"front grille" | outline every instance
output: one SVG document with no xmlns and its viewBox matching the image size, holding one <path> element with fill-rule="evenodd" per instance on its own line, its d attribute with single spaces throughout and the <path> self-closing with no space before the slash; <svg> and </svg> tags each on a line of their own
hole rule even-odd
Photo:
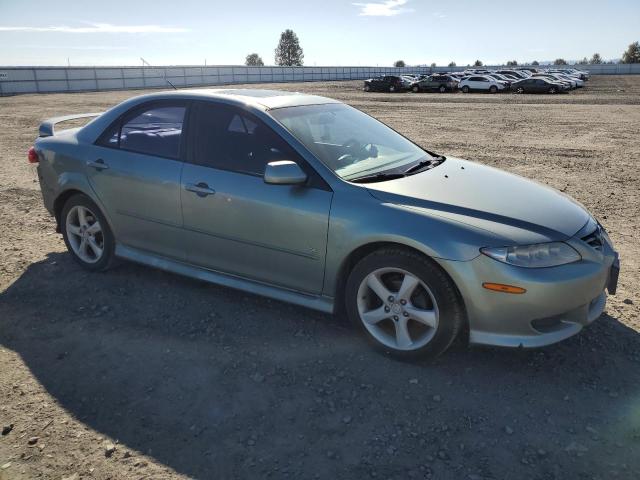
<svg viewBox="0 0 640 480">
<path fill-rule="evenodd" d="M 601 227 L 597 226 L 595 230 L 586 236 L 582 237 L 582 240 L 596 250 L 602 251 L 604 242 L 601 231 Z"/>
</svg>

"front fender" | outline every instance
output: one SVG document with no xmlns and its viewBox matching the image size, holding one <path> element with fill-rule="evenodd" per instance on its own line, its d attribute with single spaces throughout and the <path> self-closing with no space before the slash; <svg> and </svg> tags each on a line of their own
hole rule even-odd
<svg viewBox="0 0 640 480">
<path fill-rule="evenodd" d="M 480 229 L 449 218 L 439 217 L 423 210 L 387 203 L 373 201 L 371 196 L 350 197 L 348 202 L 343 200 L 340 195 L 336 195 L 332 206 L 328 237 L 325 283 L 324 290 L 326 295 L 334 297 L 344 266 L 353 252 L 367 245 L 379 243 L 392 243 L 412 248 L 432 258 L 456 261 L 468 261 L 480 255 L 479 248 L 486 246 L 499 246 L 505 243 L 504 238 L 485 230 Z"/>
</svg>

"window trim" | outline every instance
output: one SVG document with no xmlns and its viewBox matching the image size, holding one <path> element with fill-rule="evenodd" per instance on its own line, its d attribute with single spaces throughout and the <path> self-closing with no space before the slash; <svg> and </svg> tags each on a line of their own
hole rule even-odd
<svg viewBox="0 0 640 480">
<path fill-rule="evenodd" d="M 184 99 L 154 99 L 134 106 L 120 115 L 112 122 L 103 131 L 94 143 L 95 146 L 124 152 L 176 161 L 185 162 L 185 156 L 187 148 L 186 138 L 188 133 L 188 126 L 192 101 Z M 165 107 L 184 107 L 185 111 L 183 119 L 178 156 L 174 157 L 141 152 L 120 147 L 120 139 L 123 126 L 128 121 L 137 116 L 142 112 L 155 108 L 162 108 Z M 109 133 L 112 133 L 115 127 L 117 127 L 118 137 L 118 143 L 116 147 L 107 144 L 106 141 L 110 138 Z"/>
</svg>

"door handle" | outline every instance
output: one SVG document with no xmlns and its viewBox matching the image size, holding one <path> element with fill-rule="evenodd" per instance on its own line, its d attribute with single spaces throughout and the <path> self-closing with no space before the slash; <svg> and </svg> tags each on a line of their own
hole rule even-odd
<svg viewBox="0 0 640 480">
<path fill-rule="evenodd" d="M 215 194 L 215 190 L 211 189 L 205 182 L 200 182 L 196 184 L 186 184 L 185 190 L 195 193 L 199 196 L 204 197 Z"/>
<path fill-rule="evenodd" d="M 95 161 L 88 161 L 87 160 L 86 165 L 99 171 L 104 170 L 110 168 L 107 164 L 106 165 L 102 159 L 99 159 Z"/>
</svg>

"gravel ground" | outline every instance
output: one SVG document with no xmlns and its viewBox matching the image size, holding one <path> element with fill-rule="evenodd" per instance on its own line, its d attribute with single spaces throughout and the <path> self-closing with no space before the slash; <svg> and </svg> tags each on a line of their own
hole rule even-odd
<svg viewBox="0 0 640 480">
<path fill-rule="evenodd" d="M 41 120 L 54 115 L 101 110 L 141 91 L 21 96 L 0 99 L 0 479 L 36 479 L 316 478 L 327 479 L 634 479 L 640 477 L 640 346 L 639 328 L 640 234 L 640 77 L 594 77 L 584 90 L 558 96 L 455 94 L 364 94 L 360 82 L 309 83 L 268 86 L 322 94 L 343 100 L 377 117 L 431 150 L 497 166 L 554 186 L 583 202 L 607 227 L 622 256 L 619 293 L 608 302 L 607 313 L 583 333 L 561 344 L 534 351 L 470 348 L 460 342 L 436 362 L 402 363 L 374 352 L 342 319 L 127 263 L 104 274 L 88 274 L 73 263 L 42 204 L 35 173 L 25 158 Z"/>
</svg>

